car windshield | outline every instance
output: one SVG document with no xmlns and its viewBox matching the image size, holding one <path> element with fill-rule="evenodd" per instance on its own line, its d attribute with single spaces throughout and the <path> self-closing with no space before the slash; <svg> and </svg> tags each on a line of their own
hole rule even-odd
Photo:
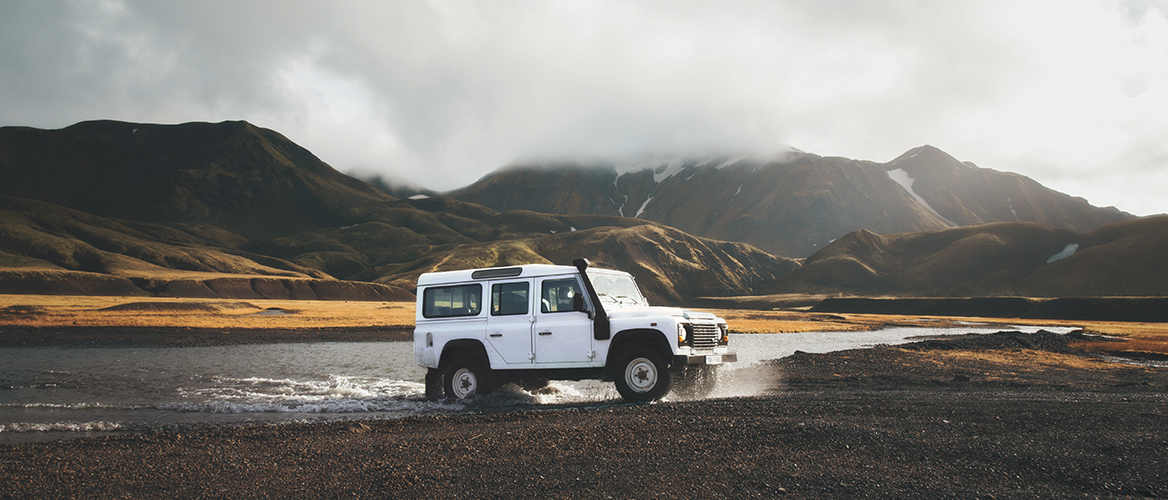
<svg viewBox="0 0 1168 500">
<path fill-rule="evenodd" d="M 633 279 L 629 275 L 594 272 L 590 269 L 587 273 L 601 301 L 605 303 L 616 304 L 620 306 L 647 305 L 646 301 L 639 291 Z"/>
</svg>

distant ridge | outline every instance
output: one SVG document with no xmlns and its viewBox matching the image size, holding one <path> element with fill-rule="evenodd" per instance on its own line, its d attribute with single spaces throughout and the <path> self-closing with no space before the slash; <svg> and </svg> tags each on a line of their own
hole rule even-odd
<svg viewBox="0 0 1168 500">
<path fill-rule="evenodd" d="M 881 236 L 868 231 L 853 232 L 806 259 L 801 268 L 758 287 L 761 294 L 811 293 L 868 296 L 946 297 L 981 296 L 1062 297 L 1168 296 L 1168 268 L 1163 257 L 1168 254 L 1168 216 L 1157 216 L 1110 224 L 1085 234 L 1028 223 L 997 223 L 918 233 Z"/>
<path fill-rule="evenodd" d="M 867 230 L 880 234 L 908 233 L 996 222 L 1028 222 L 1083 232 L 1135 217 L 1114 208 L 1095 208 L 1084 200 L 1053 191 L 1026 177 L 964 164 L 935 147 L 923 146 L 907 152 L 887 164 L 794 152 L 770 158 L 735 157 L 669 158 L 637 163 L 551 161 L 519 162 L 499 169 L 469 186 L 447 195 L 502 211 L 518 209 L 560 214 L 620 215 L 659 222 L 698 236 L 749 243 L 771 253 L 795 257 L 805 257 L 851 231 Z"/>
</svg>

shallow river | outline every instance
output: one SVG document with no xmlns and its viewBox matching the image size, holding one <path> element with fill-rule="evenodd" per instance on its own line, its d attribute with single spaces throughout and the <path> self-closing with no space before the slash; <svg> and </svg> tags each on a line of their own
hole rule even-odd
<svg viewBox="0 0 1168 500">
<path fill-rule="evenodd" d="M 468 411 L 464 404 L 431 402 L 424 399 L 424 370 L 414 365 L 411 342 L 373 342 L 369 343 L 300 343 L 199 347 L 106 348 L 60 347 L 0 348 L 0 443 L 24 442 L 123 432 L 213 428 L 228 425 L 298 421 L 399 418 L 404 416 Z M 870 332 L 815 332 L 791 334 L 731 334 L 731 345 L 740 362 L 728 365 L 729 377 L 722 377 L 714 396 L 749 395 L 763 385 L 733 379 L 734 368 L 789 355 L 796 351 L 825 352 L 912 341 L 915 337 L 968 333 L 991 333 L 1004 329 L 972 326 L 963 329 L 894 328 Z M 619 397 L 610 382 L 557 382 L 534 396 L 511 386 L 481 404 L 494 406 L 616 401 Z M 1041 327 L 1051 332 L 1066 333 L 1074 328 Z M 1036 332 L 1040 327 L 1010 327 L 1024 332 Z"/>
</svg>

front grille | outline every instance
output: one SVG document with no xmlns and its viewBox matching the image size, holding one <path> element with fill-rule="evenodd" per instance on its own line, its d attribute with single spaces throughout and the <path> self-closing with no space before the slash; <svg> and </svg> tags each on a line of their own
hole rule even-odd
<svg viewBox="0 0 1168 500">
<path fill-rule="evenodd" d="M 712 349 L 717 346 L 720 339 L 720 330 L 715 323 L 692 323 L 691 340 L 691 347 L 698 349 Z"/>
</svg>

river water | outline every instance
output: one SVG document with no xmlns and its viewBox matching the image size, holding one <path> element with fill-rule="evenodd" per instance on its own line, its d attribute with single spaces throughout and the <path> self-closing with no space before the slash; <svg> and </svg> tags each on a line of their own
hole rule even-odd
<svg viewBox="0 0 1168 500">
<path fill-rule="evenodd" d="M 474 411 L 463 404 L 432 402 L 424 399 L 424 370 L 414 364 L 412 342 L 371 342 L 363 343 L 301 343 L 195 347 L 119 347 L 115 348 L 51 347 L 0 348 L 0 444 L 152 430 L 187 430 L 293 421 L 324 421 L 398 418 L 406 416 Z M 992 333 L 1004 329 L 972 325 L 966 328 L 893 328 L 869 332 L 825 332 L 731 335 L 731 345 L 740 362 L 726 365 L 730 375 L 737 368 L 801 351 L 825 352 L 912 341 L 916 337 L 970 333 Z M 533 395 L 511 386 L 477 404 L 497 406 L 589 402 L 618 402 L 619 397 L 610 382 L 557 382 Z M 748 382 L 731 378 L 722 378 L 713 396 L 749 395 L 755 388 Z M 1073 327 L 1008 327 L 1030 333 L 1040 329 L 1065 334 Z"/>
</svg>

